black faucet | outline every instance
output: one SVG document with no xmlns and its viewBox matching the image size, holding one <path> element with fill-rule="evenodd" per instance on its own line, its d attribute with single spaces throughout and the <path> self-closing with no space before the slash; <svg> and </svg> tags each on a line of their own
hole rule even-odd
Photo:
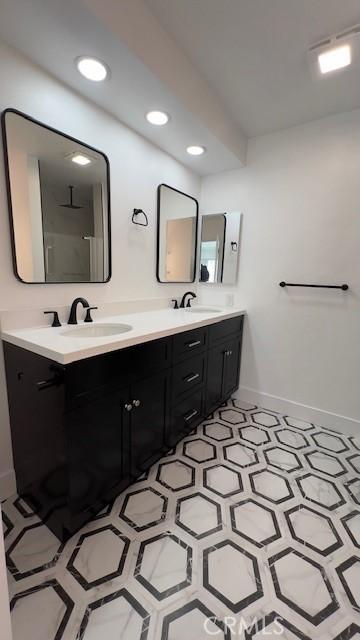
<svg viewBox="0 0 360 640">
<path fill-rule="evenodd" d="M 184 294 L 180 303 L 179 309 L 180 308 L 184 308 L 187 296 L 190 296 L 189 300 L 187 302 L 186 307 L 191 307 L 190 297 L 192 299 L 196 298 L 196 294 L 190 291 Z"/>
<path fill-rule="evenodd" d="M 77 324 L 77 306 L 80 302 L 84 308 L 89 308 L 89 303 L 84 298 L 80 297 L 77 297 L 73 302 L 71 306 L 68 324 Z"/>
</svg>

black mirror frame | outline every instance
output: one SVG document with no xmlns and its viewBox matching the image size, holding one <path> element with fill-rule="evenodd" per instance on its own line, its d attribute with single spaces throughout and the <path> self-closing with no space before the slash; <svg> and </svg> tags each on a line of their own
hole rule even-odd
<svg viewBox="0 0 360 640">
<path fill-rule="evenodd" d="M 109 282 L 112 276 L 112 258 L 111 235 L 111 211 L 110 170 L 110 164 L 107 155 L 103 152 L 83 142 L 78 139 L 39 121 L 25 113 L 13 108 L 6 108 L 1 114 L 1 124 L 3 143 L 3 150 L 6 184 L 9 220 L 11 241 L 13 269 L 16 277 L 21 283 L 29 285 L 37 285 L 42 284 L 46 285 L 69 284 L 77 284 L 81 285 L 92 284 L 104 284 Z M 107 279 L 99 281 L 73 282 L 66 281 L 52 282 L 27 282 L 22 279 L 18 271 L 16 255 L 15 234 L 13 220 L 13 212 L 10 177 L 8 151 L 8 142 L 6 130 L 6 116 L 9 112 L 20 116 L 33 123 L 42 127 L 90 150 L 101 155 L 104 159 L 106 164 L 106 185 L 108 194 L 107 203 L 108 229 L 108 247 L 109 273 Z"/>
<path fill-rule="evenodd" d="M 184 284 L 196 282 L 198 247 L 198 236 L 199 214 L 199 205 L 197 199 L 190 195 L 165 183 L 160 183 L 157 188 L 157 245 L 156 268 L 156 277 L 158 282 L 164 284 Z M 194 259 L 193 277 L 192 280 L 186 281 L 165 281 L 161 280 L 159 271 L 160 255 L 160 222 L 161 188 L 166 187 L 194 201 L 196 205 L 196 219 L 195 236 Z"/>
</svg>

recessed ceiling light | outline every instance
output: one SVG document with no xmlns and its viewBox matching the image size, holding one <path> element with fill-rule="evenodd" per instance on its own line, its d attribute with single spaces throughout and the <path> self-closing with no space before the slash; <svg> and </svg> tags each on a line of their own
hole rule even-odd
<svg viewBox="0 0 360 640">
<path fill-rule="evenodd" d="M 351 64 L 351 49 L 349 45 L 342 45 L 342 46 L 331 49 L 322 53 L 318 57 L 318 61 L 321 73 L 324 74 L 347 66 Z"/>
<path fill-rule="evenodd" d="M 197 145 L 190 145 L 192 146 L 188 146 L 186 150 L 188 154 L 195 156 L 199 156 L 203 154 L 205 152 L 205 148 L 203 146 Z"/>
<path fill-rule="evenodd" d="M 76 65 L 80 73 L 86 78 L 92 81 L 99 82 L 105 80 L 109 73 L 109 71 L 107 67 L 104 63 L 97 59 L 92 57 L 82 56 L 76 60 Z"/>
<path fill-rule="evenodd" d="M 162 126 L 168 123 L 169 119 L 169 115 L 165 112 L 158 110 L 153 110 L 146 113 L 146 118 L 148 122 L 154 125 L 158 126 Z"/>
<path fill-rule="evenodd" d="M 76 153 L 72 155 L 71 160 L 73 162 L 79 165 L 84 166 L 85 166 L 91 163 L 92 161 L 89 157 L 80 153 Z"/>
</svg>

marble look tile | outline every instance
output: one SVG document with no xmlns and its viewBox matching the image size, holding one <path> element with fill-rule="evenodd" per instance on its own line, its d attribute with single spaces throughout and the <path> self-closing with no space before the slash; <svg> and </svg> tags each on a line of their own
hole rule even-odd
<svg viewBox="0 0 360 640">
<path fill-rule="evenodd" d="M 360 511 L 352 511 L 341 519 L 341 521 L 348 534 L 351 539 L 352 543 L 358 548 L 360 548 Z"/>
<path fill-rule="evenodd" d="M 295 430 L 285 428 L 281 430 L 275 431 L 274 434 L 279 443 L 283 444 L 288 447 L 296 450 L 303 449 L 309 446 L 309 442 L 303 434 L 295 431 Z"/>
<path fill-rule="evenodd" d="M 8 568 L 15 580 L 20 580 L 55 566 L 63 547 L 53 533 L 44 524 L 38 523 L 26 527 L 22 530 L 7 550 L 7 564 Z"/>
<path fill-rule="evenodd" d="M 265 470 L 261 470 L 250 474 L 249 477 L 253 493 L 266 499 L 275 504 L 280 504 L 294 497 L 294 495 L 287 479 L 272 471 Z"/>
<path fill-rule="evenodd" d="M 349 450 L 349 448 L 341 438 L 341 437 L 322 431 L 318 432 L 309 434 L 316 446 L 330 451 L 336 453 L 341 453 Z"/>
<path fill-rule="evenodd" d="M 346 458 L 349 465 L 351 466 L 352 470 L 359 474 L 360 472 L 360 454 L 355 454 Z"/>
<path fill-rule="evenodd" d="M 337 610 L 339 606 L 326 573 L 322 566 L 311 559 L 290 548 L 288 548 L 269 559 L 269 563 L 277 597 L 295 611 L 306 620 L 317 626 L 327 617 Z"/>
<path fill-rule="evenodd" d="M 324 452 L 319 450 L 309 452 L 305 452 L 304 455 L 308 462 L 311 468 L 322 473 L 330 476 L 333 478 L 339 477 L 347 473 L 347 470 L 343 463 L 341 459 L 333 455 Z"/>
<path fill-rule="evenodd" d="M 345 503 L 345 501 L 337 486 L 333 482 L 326 480 L 311 473 L 309 473 L 302 477 L 296 479 L 296 481 L 304 498 L 305 498 L 311 502 L 332 511 Z"/>
<path fill-rule="evenodd" d="M 352 479 L 346 482 L 344 486 L 346 488 L 354 502 L 358 505 L 360 505 L 360 479 L 358 478 L 352 478 Z"/>
<path fill-rule="evenodd" d="M 252 444 L 257 446 L 268 443 L 271 439 L 269 433 L 263 429 L 260 428 L 253 425 L 249 425 L 239 429 L 239 434 L 241 439 Z"/>
<path fill-rule="evenodd" d="M 340 548 L 343 544 L 330 517 L 324 515 L 305 505 L 298 505 L 285 513 L 290 532 L 294 540 L 295 540 L 324 556 L 328 555 Z"/>
<path fill-rule="evenodd" d="M 86 611 L 79 631 L 78 640 L 146 640 L 148 633 L 148 629 L 150 620 L 150 616 L 141 604 L 126 589 L 122 589 L 106 596 L 89 604 Z"/>
<path fill-rule="evenodd" d="M 162 631 L 160 640 L 196 640 L 209 640 L 210 637 L 215 637 L 221 640 L 230 640 L 230 633 L 209 609 L 199 600 L 194 600 L 167 615 L 163 621 Z"/>
<path fill-rule="evenodd" d="M 281 640 L 310 640 L 309 636 L 305 636 L 296 626 L 274 611 L 261 619 L 254 621 L 245 634 L 245 640 L 275 640 L 281 638 Z"/>
<path fill-rule="evenodd" d="M 298 470 L 302 468 L 301 462 L 297 455 L 293 452 L 287 450 L 277 446 L 275 446 L 264 450 L 264 455 L 266 460 L 269 465 L 286 472 L 290 472 Z"/>
<path fill-rule="evenodd" d="M 208 489 L 217 495 L 223 497 L 229 497 L 237 494 L 243 491 L 243 485 L 240 473 L 222 464 L 219 464 L 203 470 L 203 485 Z"/>
<path fill-rule="evenodd" d="M 232 530 L 240 536 L 244 538 L 258 547 L 263 547 L 268 545 L 272 542 L 281 538 L 281 534 L 275 514 L 273 510 L 258 503 L 251 499 L 246 499 L 230 507 L 231 520 Z"/>
<path fill-rule="evenodd" d="M 225 540 L 220 543 L 204 550 L 204 556 L 203 583 L 204 587 L 233 612 L 237 613 L 256 600 L 263 596 L 263 591 L 257 559 L 247 551 L 229 540 Z"/>
<path fill-rule="evenodd" d="M 251 466 L 257 464 L 259 461 L 258 456 L 256 450 L 246 445 L 238 443 L 234 444 L 223 446 L 224 457 L 227 461 L 239 467 L 243 468 Z"/>
<path fill-rule="evenodd" d="M 191 584 L 192 570 L 191 564 L 192 556 L 192 549 L 179 538 L 171 534 L 162 534 L 140 544 L 141 545 L 135 571 L 135 577 L 156 599 L 161 600 L 185 588 Z"/>
<path fill-rule="evenodd" d="M 137 531 L 142 531 L 158 524 L 165 519 L 168 502 L 168 498 L 163 495 L 151 487 L 145 487 L 137 491 L 127 494 L 121 508 L 120 518 Z"/>
<path fill-rule="evenodd" d="M 219 412 L 219 416 L 222 421 L 234 425 L 239 425 L 242 423 L 246 422 L 246 418 L 244 413 L 239 410 L 230 408 L 220 411 Z"/>
<path fill-rule="evenodd" d="M 175 521 L 177 525 L 185 530 L 189 534 L 197 539 L 201 539 L 222 529 L 221 511 L 221 507 L 214 501 L 199 493 L 192 495 L 179 499 L 177 503 Z"/>
<path fill-rule="evenodd" d="M 220 423 L 221 422 L 215 422 L 204 425 L 203 430 L 203 434 L 209 438 L 218 442 L 233 438 L 233 431 L 231 427 Z"/>
<path fill-rule="evenodd" d="M 184 457 L 189 458 L 191 461 L 199 463 L 210 461 L 216 459 L 216 447 L 208 442 L 200 438 L 184 442 L 183 449 L 183 453 Z"/>
<path fill-rule="evenodd" d="M 188 464 L 179 460 L 175 460 L 173 461 L 164 463 L 159 465 L 156 478 L 158 482 L 167 488 L 173 491 L 178 491 L 195 485 L 195 469 Z"/>
<path fill-rule="evenodd" d="M 315 428 L 313 424 L 306 421 L 288 416 L 284 416 L 284 420 L 285 422 L 288 426 L 296 428 L 302 431 L 309 431 Z"/>
<path fill-rule="evenodd" d="M 360 612 L 360 557 L 352 556 L 338 567 L 336 570 L 346 594 L 347 595 L 352 606 L 355 609 Z"/>
<path fill-rule="evenodd" d="M 251 420 L 255 423 L 267 427 L 274 427 L 280 425 L 280 421 L 278 417 L 264 411 L 258 411 L 251 414 Z"/>
</svg>

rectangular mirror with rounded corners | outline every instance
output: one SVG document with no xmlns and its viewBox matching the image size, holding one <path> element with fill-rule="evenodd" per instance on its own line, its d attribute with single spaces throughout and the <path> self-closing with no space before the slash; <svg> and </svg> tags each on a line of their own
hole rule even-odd
<svg viewBox="0 0 360 640">
<path fill-rule="evenodd" d="M 222 284 L 235 284 L 237 280 L 239 262 L 239 258 L 241 227 L 242 214 L 238 212 L 228 212 L 230 213 L 211 214 L 203 215 L 202 218 L 199 264 L 199 281 L 203 283 Z"/>
<path fill-rule="evenodd" d="M 2 123 L 5 159 L 15 275 L 24 283 L 48 283 L 107 282 L 111 275 L 110 210 L 110 184 L 108 159 L 103 153 L 24 114 L 13 109 L 8 109 L 2 113 Z"/>
<path fill-rule="evenodd" d="M 165 184 L 161 184 L 158 188 L 158 217 L 157 240 L 157 278 L 160 283 L 181 283 L 194 282 L 196 275 L 196 262 L 198 215 L 198 201 L 191 196 Z"/>
</svg>

